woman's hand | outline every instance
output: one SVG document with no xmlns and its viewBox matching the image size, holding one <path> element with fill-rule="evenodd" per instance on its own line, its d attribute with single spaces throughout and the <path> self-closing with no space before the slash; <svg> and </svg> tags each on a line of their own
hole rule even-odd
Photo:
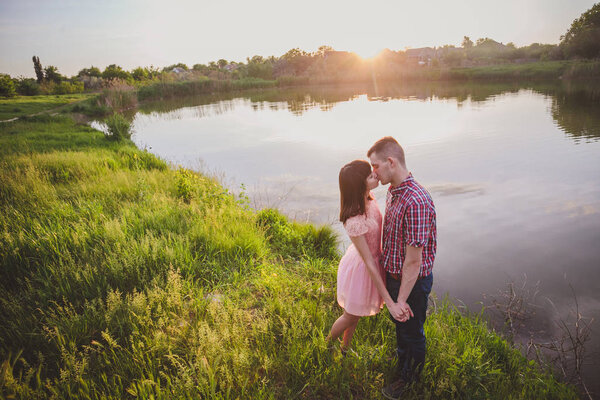
<svg viewBox="0 0 600 400">
<path fill-rule="evenodd" d="M 378 269 L 377 264 L 370 251 L 364 235 L 352 237 L 350 238 L 364 261 L 369 274 L 381 297 L 383 298 L 392 317 L 400 322 L 404 322 L 414 315 L 409 305 L 404 301 L 393 302 L 386 288 Z"/>
<path fill-rule="evenodd" d="M 405 302 L 400 301 L 398 302 L 393 302 L 390 304 L 386 304 L 389 311 L 393 318 L 400 322 L 404 322 L 414 315 L 409 305 Z"/>
</svg>

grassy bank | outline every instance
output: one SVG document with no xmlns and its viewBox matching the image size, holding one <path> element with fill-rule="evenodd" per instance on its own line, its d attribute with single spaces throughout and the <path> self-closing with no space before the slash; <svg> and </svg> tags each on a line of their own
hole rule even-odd
<svg viewBox="0 0 600 400">
<path fill-rule="evenodd" d="M 142 101 L 160 98 L 168 98 L 207 94 L 218 92 L 224 92 L 236 90 L 270 88 L 278 85 L 276 80 L 265 80 L 257 78 L 247 78 L 235 80 L 215 80 L 206 78 L 192 81 L 170 82 L 161 82 L 143 86 L 138 89 L 138 99 Z"/>
<path fill-rule="evenodd" d="M 354 350 L 345 358 L 327 349 L 323 338 L 340 311 L 335 301 L 336 266 L 339 258 L 331 229 L 293 223 L 272 209 L 258 213 L 248 208 L 246 199 L 232 196 L 214 179 L 171 166 L 128 142 L 108 141 L 103 134 L 84 125 L 77 125 L 67 116 L 43 116 L 0 124 L 0 396 L 4 398 L 158 399 L 205 398 L 326 398 L 379 398 L 383 382 L 393 371 L 394 330 L 385 313 L 360 321 L 355 337 Z M 432 309 L 426 325 L 429 351 L 422 381 L 405 398 L 577 398 L 573 388 L 563 385 L 529 361 L 488 328 L 479 315 L 465 315 L 443 300 Z"/>
<path fill-rule="evenodd" d="M 256 78 L 247 78 L 236 80 L 212 80 L 208 78 L 190 81 L 155 83 L 140 87 L 138 91 L 138 101 L 145 101 L 225 92 L 248 89 L 284 88 L 298 86 L 353 83 L 358 84 L 367 83 L 372 84 L 374 80 L 382 84 L 386 82 L 404 83 L 419 82 L 474 82 L 481 83 L 506 82 L 556 81 L 560 79 L 571 80 L 600 79 L 600 61 L 578 61 L 558 61 L 538 62 L 519 64 L 508 64 L 463 68 L 416 67 L 379 70 L 369 70 L 365 72 L 357 73 L 352 72 L 343 74 L 308 76 L 286 76 L 271 80 L 267 80 Z"/>
<path fill-rule="evenodd" d="M 473 81 L 517 81 L 524 80 L 529 81 L 565 79 L 579 80 L 580 79 L 600 78 L 600 61 L 549 61 L 547 62 L 539 62 L 520 64 L 508 64 L 493 66 L 465 68 L 455 68 L 440 71 L 439 80 L 445 80 L 458 81 L 462 80 Z"/>
<path fill-rule="evenodd" d="M 24 116 L 55 109 L 61 106 L 86 99 L 95 95 L 91 94 L 70 94 L 68 95 L 50 95 L 28 96 L 19 96 L 11 98 L 0 98 L 0 121 Z"/>
</svg>

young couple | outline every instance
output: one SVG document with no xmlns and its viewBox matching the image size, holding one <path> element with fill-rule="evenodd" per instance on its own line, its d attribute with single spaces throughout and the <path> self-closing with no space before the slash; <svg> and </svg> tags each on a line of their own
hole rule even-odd
<svg viewBox="0 0 600 400">
<path fill-rule="evenodd" d="M 427 303 L 433 280 L 432 270 L 436 251 L 436 215 L 432 198 L 424 188 L 416 182 L 407 168 L 403 149 L 393 137 L 384 137 L 375 143 L 367 153 L 371 164 L 362 160 L 352 161 L 341 169 L 339 176 L 341 203 L 340 218 L 352 242 L 339 264 L 337 276 L 337 301 L 345 312 L 333 324 L 327 340 L 332 341 L 343 335 L 342 352 L 347 350 L 360 317 L 376 315 L 385 303 L 396 328 L 397 356 L 397 373 L 393 381 L 382 389 L 386 398 L 398 398 L 407 386 L 418 379 L 424 364 L 426 349 L 426 340 L 423 328 L 426 317 Z M 370 191 L 378 186 L 378 182 L 391 185 L 387 193 L 385 215 L 382 222 L 382 215 Z"/>
</svg>

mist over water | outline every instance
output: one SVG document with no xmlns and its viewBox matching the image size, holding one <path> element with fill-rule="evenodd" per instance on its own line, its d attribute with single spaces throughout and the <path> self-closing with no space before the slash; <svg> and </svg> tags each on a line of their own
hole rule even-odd
<svg viewBox="0 0 600 400">
<path fill-rule="evenodd" d="M 135 117 L 133 141 L 170 162 L 219 176 L 225 185 L 237 192 L 243 183 L 254 207 L 276 207 L 298 220 L 330 224 L 339 232 L 342 250 L 349 242 L 336 218 L 339 211 L 338 172 L 342 165 L 356 158 L 366 158 L 367 149 L 380 137 L 392 135 L 404 146 L 409 170 L 432 193 L 438 216 L 438 250 L 434 272 L 434 290 L 440 297 L 446 293 L 465 302 L 471 309 L 478 310 L 484 294 L 495 294 L 510 281 L 532 287 L 539 281 L 536 315 L 528 324 L 551 334 L 555 318 L 567 318 L 574 307 L 572 286 L 584 316 L 600 320 L 600 161 L 600 90 L 589 86 L 547 85 L 438 85 L 424 84 L 369 87 L 339 87 L 265 91 L 246 94 L 201 97 L 145 105 Z M 378 187 L 374 193 L 383 212 L 387 187 Z M 594 332 L 588 353 L 600 351 L 599 335 Z M 588 379 L 590 388 L 600 393 L 600 384 Z M 595 361 L 586 368 L 590 374 L 600 363 Z"/>
</svg>

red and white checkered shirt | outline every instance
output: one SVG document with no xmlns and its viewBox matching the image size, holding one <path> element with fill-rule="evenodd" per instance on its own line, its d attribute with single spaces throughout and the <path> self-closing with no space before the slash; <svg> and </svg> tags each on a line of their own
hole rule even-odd
<svg viewBox="0 0 600 400">
<path fill-rule="evenodd" d="M 426 189 L 416 182 L 410 173 L 408 177 L 397 187 L 390 187 L 387 193 L 385 215 L 383 226 L 382 252 L 380 260 L 383 269 L 393 274 L 401 274 L 402 266 L 406 256 L 406 245 L 423 248 L 419 277 L 428 276 L 432 272 L 437 245 L 436 214 L 433 201 Z"/>
</svg>

